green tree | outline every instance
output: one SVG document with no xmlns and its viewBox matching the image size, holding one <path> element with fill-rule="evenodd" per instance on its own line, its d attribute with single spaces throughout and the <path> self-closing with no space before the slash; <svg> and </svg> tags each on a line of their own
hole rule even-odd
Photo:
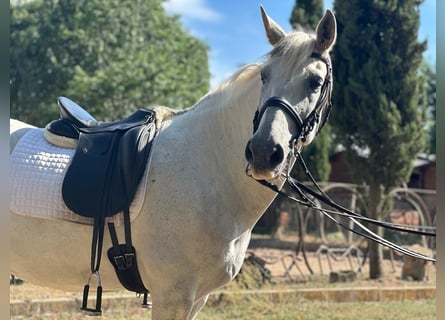
<svg viewBox="0 0 445 320">
<path fill-rule="evenodd" d="M 307 148 L 303 150 L 302 154 L 307 163 L 308 167 L 316 180 L 326 181 L 328 180 L 331 168 L 329 160 L 329 154 L 331 143 L 331 130 L 328 122 L 316 139 Z M 295 3 L 290 20 L 292 27 L 296 30 L 302 28 L 305 30 L 315 30 L 318 22 L 323 16 L 323 4 L 322 0 L 296 0 Z M 306 175 L 297 165 L 292 173 L 300 180 L 308 179 Z"/>
<path fill-rule="evenodd" d="M 95 116 L 101 120 L 113 120 L 139 108 L 159 104 L 175 107 L 189 107 L 208 91 L 210 77 L 207 58 L 207 46 L 181 29 L 178 18 L 166 15 L 161 5 L 162 0 L 146 0 L 142 1 L 124 0 L 35 0 L 21 5 L 11 5 L 11 68 L 11 116 L 38 125 L 43 125 L 57 116 L 58 112 L 55 102 L 58 96 L 65 95 L 85 106 Z"/>
<path fill-rule="evenodd" d="M 334 49 L 335 60 L 334 71 L 334 95 L 335 110 L 331 119 L 335 126 L 337 134 L 346 150 L 349 165 L 357 183 L 366 183 L 369 187 L 367 198 L 367 214 L 370 218 L 379 219 L 385 210 L 385 196 L 392 188 L 408 181 L 416 154 L 424 148 L 425 141 L 424 118 L 425 110 L 424 105 L 419 104 L 423 84 L 418 72 L 426 42 L 419 43 L 417 39 L 419 24 L 419 0 L 394 0 L 390 1 L 376 0 L 336 0 L 334 4 L 338 25 L 338 33 L 337 44 Z M 383 277 L 382 258 L 382 247 L 369 240 L 368 245 L 370 261 L 370 278 L 377 279 Z M 381 233 L 378 227 L 370 226 L 371 230 Z"/>
</svg>

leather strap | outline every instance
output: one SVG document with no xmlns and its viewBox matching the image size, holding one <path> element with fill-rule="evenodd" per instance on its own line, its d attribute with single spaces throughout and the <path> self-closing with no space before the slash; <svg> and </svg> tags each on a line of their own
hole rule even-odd
<svg viewBox="0 0 445 320">
<path fill-rule="evenodd" d="M 257 130 L 262 117 L 267 109 L 271 107 L 275 107 L 280 109 L 287 113 L 293 120 L 296 124 L 298 131 L 294 135 L 294 139 L 299 137 L 304 123 L 300 116 L 297 112 L 287 100 L 283 97 L 271 97 L 266 101 L 261 109 L 255 114 L 254 123 L 254 134 Z"/>
<path fill-rule="evenodd" d="M 368 218 L 350 210 L 334 202 L 321 188 L 315 180 L 308 169 L 300 153 L 297 153 L 297 157 L 302 165 L 307 175 L 318 190 L 317 192 L 294 178 L 290 176 L 286 176 L 286 181 L 300 199 L 281 190 L 275 185 L 266 180 L 255 180 L 259 183 L 267 187 L 277 193 L 291 200 L 303 205 L 319 211 L 334 222 L 343 228 L 394 250 L 409 256 L 428 261 L 436 261 L 435 259 L 410 250 L 389 241 L 374 233 L 359 222 L 361 221 L 397 231 L 436 237 L 436 227 L 420 227 L 421 230 L 414 230 L 407 228 L 407 226 Z M 359 230 L 350 227 L 339 220 L 334 218 L 334 216 L 340 216 L 348 218 L 357 226 Z M 334 209 L 323 209 L 312 200 L 316 199 Z"/>
<path fill-rule="evenodd" d="M 144 299 L 143 306 L 147 305 L 147 295 L 149 291 L 144 285 L 139 273 L 137 261 L 136 250 L 128 240 L 128 234 L 125 230 L 125 234 L 127 241 L 124 245 L 119 243 L 115 228 L 114 223 L 108 223 L 108 225 L 112 242 L 112 246 L 108 251 L 108 257 L 115 270 L 117 276 L 123 287 L 130 291 L 140 294 L 144 294 Z M 127 231 L 127 227 L 130 223 L 129 219 L 124 217 L 124 221 Z"/>
</svg>

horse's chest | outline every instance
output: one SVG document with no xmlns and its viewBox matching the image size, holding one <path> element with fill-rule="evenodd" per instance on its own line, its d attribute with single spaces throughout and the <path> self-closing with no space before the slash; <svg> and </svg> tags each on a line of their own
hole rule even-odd
<svg viewBox="0 0 445 320">
<path fill-rule="evenodd" d="M 250 231 L 243 234 L 239 237 L 229 243 L 225 257 L 224 261 L 227 273 L 230 281 L 239 273 L 244 261 L 245 255 L 250 239 Z"/>
</svg>

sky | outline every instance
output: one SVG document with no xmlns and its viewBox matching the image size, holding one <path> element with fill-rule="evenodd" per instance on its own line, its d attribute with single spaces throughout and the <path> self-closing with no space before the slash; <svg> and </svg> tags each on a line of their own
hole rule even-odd
<svg viewBox="0 0 445 320">
<path fill-rule="evenodd" d="M 265 35 L 259 8 L 261 4 L 265 7 L 268 15 L 281 25 L 285 31 L 292 31 L 289 21 L 295 0 L 204 0 L 168 0 L 163 4 L 168 14 L 180 14 L 182 26 L 193 35 L 204 41 L 209 47 L 209 64 L 211 75 L 211 87 L 215 86 L 235 72 L 241 65 L 262 61 L 263 57 L 271 48 Z M 436 0 L 425 0 L 420 6 L 420 27 L 418 35 L 420 41 L 427 40 L 429 46 L 423 57 L 434 67 L 436 63 Z M 325 9 L 333 9 L 333 0 L 323 0 Z"/>
</svg>

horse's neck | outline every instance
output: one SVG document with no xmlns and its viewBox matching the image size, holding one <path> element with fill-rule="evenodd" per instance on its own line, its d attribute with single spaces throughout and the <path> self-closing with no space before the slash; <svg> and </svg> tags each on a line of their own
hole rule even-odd
<svg viewBox="0 0 445 320">
<path fill-rule="evenodd" d="M 247 143 L 252 134 L 252 120 L 259 103 L 261 84 L 257 77 L 252 76 L 248 79 L 242 80 L 240 84 L 236 81 L 220 91 L 211 93 L 200 101 L 196 107 L 178 117 L 177 122 L 173 121 L 172 126 L 178 126 L 183 134 L 181 138 L 184 147 L 189 149 L 189 157 L 184 160 L 189 161 L 198 161 L 201 167 L 201 183 L 209 185 L 218 190 L 220 196 L 226 198 L 227 208 L 231 208 L 235 211 L 240 210 L 245 212 L 235 212 L 231 214 L 244 214 L 245 220 L 243 224 L 252 226 L 257 220 L 273 199 L 274 194 L 245 174 L 247 162 L 244 155 L 244 151 Z"/>
</svg>

